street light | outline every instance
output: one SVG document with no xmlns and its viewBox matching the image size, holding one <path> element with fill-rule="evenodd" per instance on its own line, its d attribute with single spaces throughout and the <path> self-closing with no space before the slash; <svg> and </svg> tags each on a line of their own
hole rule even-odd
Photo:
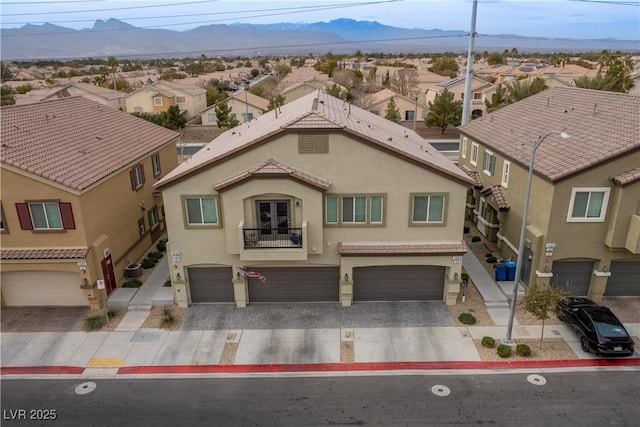
<svg viewBox="0 0 640 427">
<path fill-rule="evenodd" d="M 542 137 L 532 141 L 532 150 L 528 173 L 528 180 L 523 213 L 517 259 L 512 298 L 510 306 L 509 320 L 507 330 L 506 337 L 504 341 L 505 344 L 513 344 L 512 335 L 512 331 L 515 312 L 518 286 L 524 259 L 524 243 L 525 239 L 527 218 L 531 189 L 532 179 L 534 166 L 535 152 L 545 139 L 551 135 L 558 135 L 564 139 L 569 139 L 568 133 L 557 131 L 552 131 Z"/>
</svg>

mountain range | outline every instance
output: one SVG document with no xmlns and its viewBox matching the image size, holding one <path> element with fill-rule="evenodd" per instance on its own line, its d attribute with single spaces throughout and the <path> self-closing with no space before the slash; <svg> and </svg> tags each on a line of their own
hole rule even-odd
<svg viewBox="0 0 640 427">
<path fill-rule="evenodd" d="M 52 24 L 33 25 L 27 24 L 19 28 L 0 30 L 2 42 L 1 60 L 65 59 L 115 56 L 119 58 L 148 58 L 198 56 L 202 55 L 215 56 L 299 55 L 331 53 L 351 53 L 358 49 L 365 52 L 410 53 L 436 53 L 445 52 L 466 53 L 468 46 L 468 31 L 431 29 L 407 29 L 383 25 L 374 21 L 360 21 L 344 19 L 313 23 L 249 24 L 210 24 L 183 31 L 140 28 L 115 19 L 96 21 L 91 29 L 76 30 Z M 640 51 L 640 40 L 596 39 L 566 39 L 509 35 L 479 35 L 475 42 L 475 52 L 494 51 L 516 48 L 520 52 L 562 52 L 569 53 L 591 51 L 599 52 L 604 49 L 632 52 Z"/>
</svg>

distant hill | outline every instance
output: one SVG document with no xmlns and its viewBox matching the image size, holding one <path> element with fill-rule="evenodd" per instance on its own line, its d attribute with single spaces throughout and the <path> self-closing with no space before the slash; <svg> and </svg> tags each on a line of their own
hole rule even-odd
<svg viewBox="0 0 640 427">
<path fill-rule="evenodd" d="M 62 59 L 115 56 L 121 58 L 201 56 L 270 55 L 286 55 L 316 53 L 349 53 L 359 49 L 364 52 L 415 53 L 466 52 L 468 41 L 467 31 L 410 29 L 386 26 L 374 21 L 360 21 L 341 19 L 325 22 L 295 24 L 291 23 L 261 25 L 247 24 L 217 24 L 207 25 L 184 31 L 139 28 L 115 19 L 98 20 L 91 29 L 75 30 L 51 24 L 35 25 L 29 24 L 17 29 L 1 29 L 0 34 L 2 41 L 1 60 Z M 492 35 L 476 37 L 476 51 L 501 51 L 514 48 L 521 52 L 572 52 L 599 51 L 606 49 L 630 52 L 640 51 L 640 41 L 608 39 L 563 39 L 533 38 L 514 35 Z"/>
</svg>

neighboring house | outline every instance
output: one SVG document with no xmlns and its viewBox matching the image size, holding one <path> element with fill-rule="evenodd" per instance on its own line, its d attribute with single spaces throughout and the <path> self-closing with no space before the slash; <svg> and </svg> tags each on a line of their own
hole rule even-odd
<svg viewBox="0 0 640 427">
<path fill-rule="evenodd" d="M 289 103 L 311 93 L 319 91 L 325 91 L 333 86 L 333 82 L 319 79 L 314 77 L 300 83 L 287 87 L 282 91 L 282 95 L 285 96 L 285 103 Z M 345 88 L 340 87 L 342 91 Z"/>
<path fill-rule="evenodd" d="M 640 97 L 611 92 L 557 87 L 532 96 L 500 109 L 459 128 L 461 132 L 459 163 L 477 182 L 467 201 L 467 217 L 477 223 L 479 231 L 491 240 L 497 242 L 505 258 L 516 259 L 533 140 L 543 137 L 550 132 L 564 131 L 570 135 L 568 140 L 553 134 L 546 138 L 536 151 L 521 279 L 526 284 L 546 280 L 574 294 L 601 300 L 603 296 L 640 296 L 640 161 Z"/>
<path fill-rule="evenodd" d="M 480 117 L 486 114 L 486 106 L 483 99 L 490 99 L 492 93 L 489 89 L 494 88 L 495 85 L 474 76 L 471 87 L 472 89 L 471 112 L 473 117 Z M 436 96 L 446 90 L 454 94 L 454 100 L 464 100 L 466 80 L 466 76 L 463 76 L 445 81 L 438 84 L 438 89 L 434 90 L 428 90 L 426 94 L 427 104 L 435 101 Z"/>
<path fill-rule="evenodd" d="M 42 98 L 42 101 L 73 96 L 81 96 L 104 105 L 123 111 L 126 111 L 126 105 L 125 100 L 126 94 L 115 90 L 87 83 L 74 83 L 59 89 L 52 94 Z"/>
<path fill-rule="evenodd" d="M 461 276 L 461 257 L 466 250 L 462 235 L 466 192 L 473 182 L 466 174 L 412 131 L 352 105 L 347 109 L 344 102 L 321 91 L 317 91 L 224 133 L 171 172 L 155 186 L 162 191 L 165 204 L 172 269 L 171 275 L 177 303 L 182 306 L 195 302 L 228 302 L 243 307 L 250 302 L 332 301 L 346 306 L 358 301 L 437 300 L 455 304 Z M 266 284 L 240 270 L 241 265 L 264 276 Z"/>
<path fill-rule="evenodd" d="M 231 109 L 231 115 L 239 120 L 240 124 L 260 116 L 268 110 L 269 101 L 248 91 L 236 92 L 226 100 Z M 201 114 L 202 125 L 217 126 L 217 121 L 215 111 L 215 104 L 203 110 Z"/>
<path fill-rule="evenodd" d="M 425 106 L 416 100 L 399 94 L 389 89 L 385 89 L 365 97 L 362 102 L 363 108 L 381 117 L 385 117 L 388 105 L 391 99 L 393 99 L 403 121 L 410 122 L 417 120 L 422 121 L 426 115 L 426 111 Z"/>
<path fill-rule="evenodd" d="M 1 112 L 1 131 L 2 143 L 1 166 L 2 177 L 1 188 L 2 242 L 0 271 L 2 304 L 9 306 L 61 305 L 98 307 L 122 279 L 127 264 L 140 258 L 164 230 L 162 198 L 154 194 L 152 184 L 177 165 L 176 143 L 177 133 L 117 110 L 80 97 L 71 97 L 21 106 L 2 107 Z M 96 290 L 97 280 L 105 280 L 105 291 Z"/>
<path fill-rule="evenodd" d="M 146 85 L 135 91 L 127 95 L 125 99 L 126 107 L 126 111 L 133 113 L 139 113 L 143 112 L 155 114 L 168 110 L 170 106 L 177 105 L 184 116 L 189 120 L 200 114 L 200 112 L 206 108 L 206 90 L 197 86 L 183 85 L 161 80 L 149 85 Z"/>
</svg>

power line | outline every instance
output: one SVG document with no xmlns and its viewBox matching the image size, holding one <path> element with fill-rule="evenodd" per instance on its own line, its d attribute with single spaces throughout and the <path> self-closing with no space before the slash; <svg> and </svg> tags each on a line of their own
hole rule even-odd
<svg viewBox="0 0 640 427">
<path fill-rule="evenodd" d="M 5 16 L 26 16 L 39 15 L 62 14 L 81 13 L 96 12 L 111 11 L 122 10 L 143 9 L 160 7 L 175 6 L 179 6 L 188 4 L 209 3 L 219 1 L 217 0 L 204 0 L 200 1 L 196 1 L 175 3 L 170 3 L 157 5 L 137 6 L 133 6 L 117 8 L 100 9 L 68 11 L 53 12 L 53 11 L 48 12 L 22 13 L 6 14 L 2 14 Z"/>
<path fill-rule="evenodd" d="M 34 1 L 24 2 L 26 1 L 18 2 L 4 2 L 1 4 L 8 5 L 24 5 L 29 4 L 27 5 L 38 4 L 45 4 L 52 5 L 66 3 L 90 3 L 103 2 L 107 0 L 62 0 L 60 1 Z"/>
<path fill-rule="evenodd" d="M 598 3 L 615 5 L 632 6 L 640 6 L 640 2 L 638 1 L 616 1 L 594 0 L 567 0 L 570 1 L 576 2 L 591 3 Z"/>
<path fill-rule="evenodd" d="M 196 21 L 181 23 L 167 24 L 127 28 L 107 29 L 95 30 L 75 30 L 55 32 L 21 33 L 23 34 L 6 34 L 2 37 L 16 37 L 38 35 L 48 35 L 75 34 L 79 31 L 83 33 L 94 33 L 112 31 L 121 31 L 143 29 L 163 28 L 173 26 L 178 26 L 200 24 L 209 24 L 215 22 L 222 22 L 237 19 L 259 18 L 271 16 L 286 15 L 293 13 L 304 13 L 314 11 L 318 11 L 351 7 L 397 2 L 403 0 L 382 0 L 376 1 L 357 3 L 346 3 L 335 5 L 311 6 L 284 8 L 268 9 L 248 11 L 250 13 L 264 11 L 278 11 L 274 13 L 242 16 L 238 17 L 203 21 Z M 199 14 L 196 16 L 225 14 L 234 13 L 247 13 L 247 11 L 235 11 L 233 12 L 219 12 L 204 14 Z M 188 17 L 193 15 L 184 15 Z M 138 19 L 146 19 L 144 18 L 135 18 Z"/>
</svg>

